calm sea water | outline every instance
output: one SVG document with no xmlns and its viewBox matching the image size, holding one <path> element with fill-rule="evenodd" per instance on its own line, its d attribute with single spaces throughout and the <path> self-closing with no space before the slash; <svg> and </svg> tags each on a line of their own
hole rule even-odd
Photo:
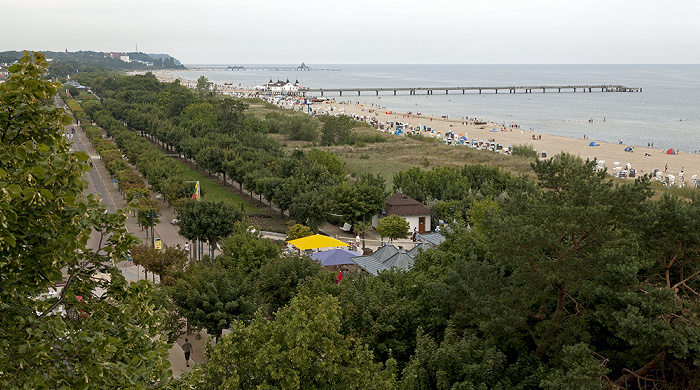
<svg viewBox="0 0 700 390">
<path fill-rule="evenodd" d="M 314 68 L 335 68 L 341 71 L 220 71 L 176 72 L 177 76 L 193 80 L 203 75 L 216 84 L 232 83 L 249 86 L 265 84 L 270 80 L 289 80 L 311 88 L 394 87 L 434 87 L 595 84 L 621 84 L 626 86 L 644 88 L 642 93 L 566 92 L 541 92 L 510 94 L 506 91 L 481 93 L 454 91 L 449 94 L 436 90 L 433 95 L 410 95 L 406 93 L 395 96 L 390 92 L 376 96 L 374 92 L 366 92 L 361 96 L 353 95 L 324 94 L 335 99 L 384 106 L 389 110 L 455 117 L 475 117 L 499 123 L 518 124 L 524 129 L 532 128 L 540 132 L 578 138 L 587 135 L 589 139 L 616 143 L 622 138 L 625 144 L 645 146 L 652 141 L 657 148 L 673 148 L 688 152 L 700 150 L 700 65 L 326 65 L 308 64 Z"/>
</svg>

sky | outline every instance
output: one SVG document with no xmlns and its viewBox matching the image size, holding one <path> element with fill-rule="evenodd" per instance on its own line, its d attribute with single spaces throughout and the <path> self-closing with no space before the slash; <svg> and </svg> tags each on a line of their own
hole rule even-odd
<svg viewBox="0 0 700 390">
<path fill-rule="evenodd" d="M 696 0 L 413 0 L 15 0 L 0 0 L 0 50 L 71 51 L 135 51 L 170 54 L 185 64 L 443 64 L 700 64 L 700 1 Z"/>
</svg>

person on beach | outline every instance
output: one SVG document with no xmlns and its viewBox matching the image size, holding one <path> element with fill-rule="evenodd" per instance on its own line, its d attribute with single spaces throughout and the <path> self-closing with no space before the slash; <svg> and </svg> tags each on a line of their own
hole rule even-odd
<svg viewBox="0 0 700 390">
<path fill-rule="evenodd" d="M 192 344 L 190 343 L 189 342 L 187 338 L 186 337 L 185 342 L 182 346 L 186 362 L 186 366 L 189 367 L 189 361 L 190 355 L 192 348 Z"/>
<path fill-rule="evenodd" d="M 668 166 L 666 163 L 665 166 L 664 173 L 666 173 L 668 168 Z"/>
</svg>

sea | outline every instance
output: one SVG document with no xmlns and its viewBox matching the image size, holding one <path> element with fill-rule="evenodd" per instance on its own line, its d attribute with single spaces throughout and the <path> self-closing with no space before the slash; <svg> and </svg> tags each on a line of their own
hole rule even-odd
<svg viewBox="0 0 700 390">
<path fill-rule="evenodd" d="M 191 81 L 203 76 L 213 83 L 252 87 L 278 80 L 296 82 L 305 87 L 330 89 L 335 88 L 447 87 L 567 85 L 622 85 L 633 88 L 641 88 L 643 92 L 588 92 L 554 91 L 510 94 L 506 91 L 466 91 L 434 91 L 431 96 L 420 90 L 413 96 L 406 92 L 380 92 L 378 97 L 375 92 L 349 93 L 324 93 L 324 97 L 382 107 L 388 110 L 458 118 L 476 118 L 507 125 L 516 124 L 522 129 L 580 139 L 585 136 L 591 140 L 616 143 L 622 140 L 625 145 L 647 146 L 653 143 L 654 147 L 700 153 L 700 65 L 473 65 L 305 64 L 314 69 L 334 69 L 302 71 L 295 70 L 277 71 L 227 70 L 175 72 L 171 74 Z M 256 66 L 296 68 L 300 64 L 231 64 L 250 68 Z M 185 65 L 192 68 L 206 65 Z"/>
</svg>

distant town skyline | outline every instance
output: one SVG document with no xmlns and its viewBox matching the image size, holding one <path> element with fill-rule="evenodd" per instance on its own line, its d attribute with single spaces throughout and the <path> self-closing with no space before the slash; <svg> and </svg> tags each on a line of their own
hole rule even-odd
<svg viewBox="0 0 700 390">
<path fill-rule="evenodd" d="M 3 4 L 0 51 L 20 50 L 133 52 L 168 53 L 185 64 L 343 64 L 374 63 L 401 64 L 615 64 L 700 63 L 700 24 L 695 20 L 700 13 L 700 2 L 692 0 L 674 0 L 662 3 L 645 0 L 588 0 L 584 2 L 497 0 L 440 0 L 430 1 L 404 0 L 306 0 L 294 1 L 270 0 L 67 0 L 61 1 L 25 0 Z"/>
</svg>

